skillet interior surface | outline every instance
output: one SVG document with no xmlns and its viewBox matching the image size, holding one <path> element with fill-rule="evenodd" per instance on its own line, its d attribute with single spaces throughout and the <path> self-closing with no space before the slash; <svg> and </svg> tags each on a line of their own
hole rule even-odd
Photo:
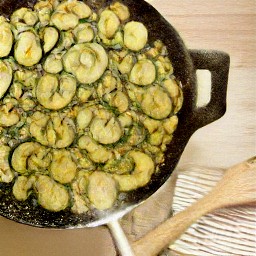
<svg viewBox="0 0 256 256">
<path fill-rule="evenodd" d="M 184 97 L 184 103 L 179 115 L 179 124 L 177 129 L 165 155 L 165 162 L 161 165 L 160 170 L 157 174 L 154 174 L 149 184 L 144 187 L 120 196 L 120 199 L 116 206 L 104 213 L 104 216 L 95 211 L 80 215 L 74 214 L 68 209 L 57 213 L 47 211 L 40 207 L 36 202 L 36 198 L 30 196 L 28 200 L 24 202 L 17 201 L 12 194 L 12 189 L 13 183 L 9 184 L 0 183 L 0 214 L 7 218 L 21 223 L 39 227 L 58 228 L 71 228 L 91 226 L 105 216 L 111 216 L 115 213 L 123 211 L 124 209 L 141 203 L 159 189 L 169 177 L 177 164 L 184 149 L 190 137 L 200 126 L 200 119 L 195 124 L 193 121 L 193 112 L 196 96 L 196 85 L 195 72 L 190 54 L 176 31 L 153 7 L 144 1 L 132 0 L 124 0 L 123 3 L 129 7 L 131 14 L 131 20 L 141 21 L 148 28 L 149 34 L 149 43 L 159 39 L 167 46 L 170 58 L 174 67 L 174 74 L 182 82 Z M 32 7 L 36 1 L 15 1 L 5 0 L 0 2 L 0 14 L 9 15 L 16 9 L 22 7 Z M 95 1 L 91 0 L 85 2 L 94 9 L 101 8 L 114 2 L 113 0 L 101 1 Z"/>
</svg>

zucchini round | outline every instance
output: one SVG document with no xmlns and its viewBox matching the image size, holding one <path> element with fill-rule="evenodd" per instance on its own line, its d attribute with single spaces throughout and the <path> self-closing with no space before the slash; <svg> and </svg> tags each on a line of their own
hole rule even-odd
<svg viewBox="0 0 256 256">
<path fill-rule="evenodd" d="M 78 44 L 70 48 L 67 52 L 63 57 L 63 62 L 66 72 L 73 74 L 77 79 L 80 83 L 89 84 L 94 82 L 98 80 L 102 76 L 106 69 L 108 64 L 108 56 L 106 52 L 103 47 L 99 44 L 95 43 L 85 43 L 83 44 Z"/>
</svg>

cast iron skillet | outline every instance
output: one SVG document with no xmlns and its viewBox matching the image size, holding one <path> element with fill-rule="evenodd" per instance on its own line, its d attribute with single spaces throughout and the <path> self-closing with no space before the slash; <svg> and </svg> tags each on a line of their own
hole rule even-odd
<svg viewBox="0 0 256 256">
<path fill-rule="evenodd" d="M 120 196 L 120 202 L 110 210 L 103 213 L 95 211 L 89 213 L 78 215 L 72 213 L 68 210 L 56 213 L 50 212 L 45 210 L 36 204 L 36 199 L 32 197 L 28 200 L 24 202 L 17 201 L 13 196 L 11 190 L 13 184 L 8 184 L 0 183 L 0 214 L 5 217 L 20 223 L 26 224 L 39 227 L 58 228 L 73 228 L 95 226 L 106 223 L 110 220 L 120 217 L 133 208 L 145 200 L 160 188 L 171 175 L 180 158 L 182 153 L 192 134 L 198 129 L 218 119 L 223 116 L 226 110 L 226 95 L 229 67 L 229 57 L 226 53 L 215 51 L 189 50 L 186 48 L 182 40 L 174 28 L 150 5 L 142 0 L 124 0 L 123 3 L 129 7 L 131 14 L 131 19 L 139 21 L 145 24 L 148 29 L 150 43 L 159 38 L 166 45 L 174 67 L 174 74 L 181 82 L 183 86 L 184 98 L 184 103 L 179 115 L 179 124 L 172 141 L 165 155 L 165 161 L 161 166 L 160 171 L 152 177 L 152 179 L 148 185 L 135 191 Z M 197 90 L 196 69 L 206 69 L 210 71 L 212 76 L 212 81 L 211 100 L 207 106 L 199 108 L 196 107 Z M 8 16 L 16 9 L 22 7 L 32 7 L 36 0 L 31 0 L 27 1 L 23 0 L 0 0 L 0 14 Z M 103 8 L 116 0 L 90 0 L 86 2 L 94 9 Z"/>
</svg>

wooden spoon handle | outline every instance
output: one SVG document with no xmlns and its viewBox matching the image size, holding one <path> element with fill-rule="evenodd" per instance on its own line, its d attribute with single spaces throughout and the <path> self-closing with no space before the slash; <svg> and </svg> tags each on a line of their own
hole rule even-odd
<svg viewBox="0 0 256 256">
<path fill-rule="evenodd" d="M 255 178 L 251 177 L 252 169 L 254 175 L 255 171 L 256 162 L 255 164 L 255 158 L 246 161 L 231 168 L 227 170 L 223 178 L 211 192 L 204 197 L 193 204 L 185 210 L 181 212 L 170 218 L 166 221 L 137 241 L 133 243 L 133 248 L 136 256 L 140 256 L 144 255 L 149 256 L 156 256 L 159 252 L 179 238 L 190 226 L 202 216 L 218 208 L 237 204 L 247 203 L 254 200 L 253 197 L 245 198 L 237 198 L 240 199 L 235 201 L 230 202 L 229 197 L 228 190 L 232 190 L 234 183 L 237 190 L 237 185 L 238 181 L 241 177 L 244 182 L 249 178 Z M 244 175 L 248 170 L 250 175 L 248 178 Z M 242 175 L 236 175 L 232 177 L 233 174 L 241 173 L 242 170 Z M 231 186 L 228 185 L 230 182 Z M 224 185 L 226 189 L 222 186 Z M 223 196 L 222 191 L 224 194 Z"/>
<path fill-rule="evenodd" d="M 141 255 L 153 256 L 157 255 L 161 250 L 179 238 L 181 234 L 182 234 L 197 220 L 211 209 L 211 206 L 208 201 L 204 198 L 200 200 L 183 211 L 177 214 L 170 218 L 148 233 L 142 238 L 134 243 L 132 246 L 135 252 L 135 256 L 143 256 Z"/>
</svg>

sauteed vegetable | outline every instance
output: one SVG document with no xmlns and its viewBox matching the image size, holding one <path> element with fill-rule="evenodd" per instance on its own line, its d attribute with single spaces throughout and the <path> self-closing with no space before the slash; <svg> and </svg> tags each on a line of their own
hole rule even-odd
<svg viewBox="0 0 256 256">
<path fill-rule="evenodd" d="M 95 13 L 85 2 L 74 0 L 69 1 L 45 0 L 37 2 L 33 9 L 21 8 L 15 11 L 9 19 L 0 16 L 0 182 L 13 183 L 13 194 L 17 200 L 24 201 L 32 194 L 36 195 L 38 204 L 50 211 L 58 211 L 69 209 L 75 213 L 83 213 L 95 208 L 101 210 L 109 209 L 117 203 L 120 193 L 130 191 L 146 185 L 164 160 L 164 153 L 178 124 L 177 114 L 182 106 L 183 98 L 181 86 L 174 76 L 172 64 L 166 48 L 160 40 L 149 45 L 147 28 L 140 22 L 131 20 L 128 8 L 118 1 Z"/>
</svg>

